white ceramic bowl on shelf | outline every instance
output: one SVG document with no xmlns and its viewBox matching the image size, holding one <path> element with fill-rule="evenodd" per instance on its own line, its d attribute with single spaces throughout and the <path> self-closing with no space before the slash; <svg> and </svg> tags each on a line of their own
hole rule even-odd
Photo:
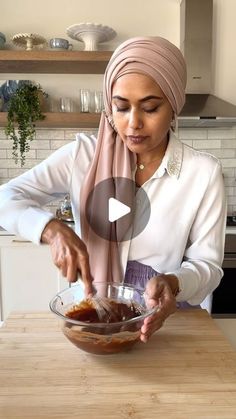
<svg viewBox="0 0 236 419">
<path fill-rule="evenodd" d="M 110 41 L 112 39 L 116 36 L 116 32 L 111 28 L 100 24 L 86 23 L 82 23 L 76 24 L 69 26 L 66 31 L 68 36 L 73 39 L 84 43 L 84 51 L 93 51 L 98 50 L 98 44 L 104 42 Z"/>
</svg>

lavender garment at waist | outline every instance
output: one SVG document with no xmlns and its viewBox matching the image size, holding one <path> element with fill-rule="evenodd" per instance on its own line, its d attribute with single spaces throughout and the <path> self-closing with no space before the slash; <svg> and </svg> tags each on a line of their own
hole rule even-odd
<svg viewBox="0 0 236 419">
<path fill-rule="evenodd" d="M 134 285 L 139 288 L 145 288 L 147 282 L 150 278 L 154 276 L 159 275 L 159 273 L 157 272 L 150 266 L 142 264 L 136 261 L 128 261 L 125 274 L 125 278 L 124 282 L 129 284 Z"/>
<path fill-rule="evenodd" d="M 156 276 L 160 275 L 160 273 L 156 271 L 150 266 L 139 263 L 141 262 L 133 261 L 128 261 L 127 264 L 124 281 L 126 284 L 130 284 L 142 289 L 145 289 L 148 280 L 154 276 Z M 186 302 L 177 302 L 177 307 L 182 309 L 193 308 L 200 308 L 200 306 L 192 306 Z"/>
</svg>

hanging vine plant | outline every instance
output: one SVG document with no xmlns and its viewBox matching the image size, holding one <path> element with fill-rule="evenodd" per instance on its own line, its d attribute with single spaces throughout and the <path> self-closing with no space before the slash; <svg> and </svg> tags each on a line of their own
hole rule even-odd
<svg viewBox="0 0 236 419">
<path fill-rule="evenodd" d="M 28 84 L 21 85 L 11 97 L 9 101 L 8 108 L 7 124 L 5 130 L 7 137 L 13 141 L 12 150 L 13 158 L 16 164 L 20 161 L 22 168 L 25 163 L 26 154 L 30 149 L 30 143 L 35 137 L 36 132 L 35 127 L 35 122 L 39 120 L 43 120 L 45 117 L 42 112 L 42 98 L 48 96 L 42 89 L 39 84 L 27 83 Z"/>
</svg>

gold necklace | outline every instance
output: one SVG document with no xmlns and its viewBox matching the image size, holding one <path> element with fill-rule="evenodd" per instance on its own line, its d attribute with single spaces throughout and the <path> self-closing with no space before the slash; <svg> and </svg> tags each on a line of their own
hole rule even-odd
<svg viewBox="0 0 236 419">
<path fill-rule="evenodd" d="M 158 158 L 155 159 L 149 162 L 144 164 L 145 163 L 141 163 L 136 165 L 137 169 L 142 170 L 143 170 L 150 164 L 160 159 Z"/>
</svg>

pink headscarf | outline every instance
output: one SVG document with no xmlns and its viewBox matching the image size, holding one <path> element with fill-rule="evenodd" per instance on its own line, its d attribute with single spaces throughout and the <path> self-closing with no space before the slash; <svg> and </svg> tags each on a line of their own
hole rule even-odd
<svg viewBox="0 0 236 419">
<path fill-rule="evenodd" d="M 179 114 L 185 102 L 186 70 L 186 65 L 180 50 L 166 39 L 159 37 L 137 37 L 128 40 L 121 44 L 114 52 L 105 71 L 103 88 L 105 112 L 102 113 L 98 133 L 97 143 L 94 157 L 87 175 L 82 186 L 80 200 L 81 208 L 80 212 L 81 216 L 82 237 L 86 244 L 89 255 L 91 272 L 95 282 L 103 281 L 123 282 L 123 275 L 119 258 L 118 243 L 106 240 L 96 235 L 88 223 L 85 212 L 86 202 L 89 194 L 97 184 L 106 179 L 120 177 L 132 179 L 136 155 L 132 155 L 115 130 L 112 119 L 112 90 L 114 82 L 123 75 L 130 73 L 139 73 L 147 75 L 152 78 L 160 87 L 170 103 L 175 114 Z M 96 216 L 97 207 L 92 213 Z"/>
</svg>

